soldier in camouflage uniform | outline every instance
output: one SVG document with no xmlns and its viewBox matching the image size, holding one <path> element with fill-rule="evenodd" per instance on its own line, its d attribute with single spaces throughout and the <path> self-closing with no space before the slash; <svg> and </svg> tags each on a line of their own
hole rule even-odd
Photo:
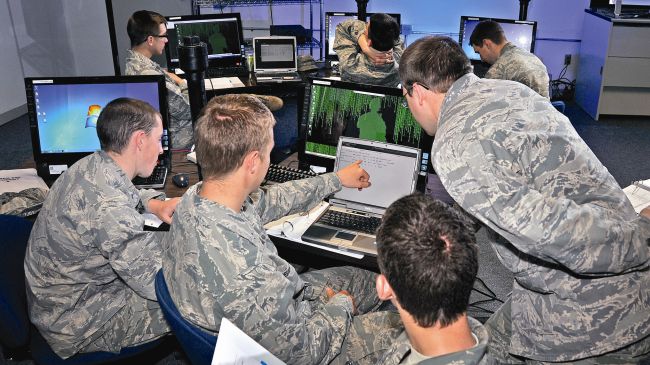
<svg viewBox="0 0 650 365">
<path fill-rule="evenodd" d="M 204 180 L 187 191 L 178 207 L 169 233 L 164 242 L 163 270 L 172 297 L 182 315 L 197 326 L 213 333 L 218 331 L 222 318 L 227 318 L 280 359 L 291 364 L 313 364 L 344 363 L 348 360 L 371 364 L 401 331 L 399 316 L 391 311 L 373 312 L 381 304 L 374 289 L 375 274 L 352 267 L 339 267 L 298 275 L 293 266 L 281 258 L 262 225 L 288 214 L 305 211 L 342 187 L 365 188 L 369 186 L 368 174 L 356 163 L 336 172 L 304 180 L 274 185 L 265 190 L 258 189 L 269 166 L 269 154 L 273 145 L 273 116 L 258 99 L 245 95 L 223 95 L 212 99 L 197 122 L 196 133 L 197 160 L 202 167 Z M 361 337 L 362 333 L 372 333 L 372 338 Z"/>
<path fill-rule="evenodd" d="M 446 364 L 467 365 L 488 364 L 487 346 L 488 338 L 486 329 L 475 319 L 467 316 L 467 308 L 472 288 L 478 269 L 477 249 L 473 232 L 466 220 L 446 204 L 423 194 L 417 193 L 398 199 L 388 208 L 382 219 L 382 223 L 377 232 L 378 263 L 381 271 L 376 285 L 379 298 L 391 301 L 396 306 L 404 324 L 405 330 L 377 365 L 418 364 Z"/>
<path fill-rule="evenodd" d="M 358 83 L 395 87 L 399 84 L 398 64 L 403 51 L 403 43 L 399 36 L 399 26 L 394 18 L 386 14 L 379 13 L 372 15 L 368 24 L 358 20 L 347 20 L 337 25 L 333 49 L 337 52 L 339 60 L 339 67 L 342 80 Z"/>
<path fill-rule="evenodd" d="M 476 52 L 480 54 L 481 60 L 491 65 L 485 76 L 485 78 L 517 81 L 529 87 L 548 99 L 549 95 L 549 76 L 545 66 L 538 57 L 524 49 L 518 47 L 507 40 L 501 26 L 495 21 L 486 20 L 479 23 L 470 36 L 470 44 Z"/>
<path fill-rule="evenodd" d="M 648 269 L 650 220 L 637 215 L 620 187 L 576 132 L 567 118 L 556 110 L 545 98 L 517 82 L 476 78 L 472 73 L 470 63 L 457 43 L 447 37 L 430 37 L 416 41 L 403 54 L 400 76 L 408 104 L 413 114 L 426 132 L 435 137 L 431 155 L 433 165 L 447 191 L 462 208 L 505 239 L 492 244 L 501 261 L 515 276 L 512 295 L 486 325 L 491 337 L 489 352 L 504 362 L 552 362 L 584 360 L 591 363 L 634 363 L 650 352 L 650 273 Z M 439 55 L 431 60 L 430 54 Z"/>
<path fill-rule="evenodd" d="M 168 223 L 179 199 L 164 201 L 164 194 L 151 190 L 137 190 L 130 181 L 137 175 L 146 177 L 153 171 L 162 148 L 160 141 L 163 132 L 160 114 L 147 103 L 131 99 L 121 98 L 113 101 L 104 108 L 98 119 L 97 130 L 102 150 L 80 160 L 60 176 L 51 188 L 31 233 L 24 262 L 30 318 L 57 355 L 67 358 L 79 352 L 109 351 L 118 353 L 122 348 L 141 344 L 155 339 L 170 331 L 156 301 L 154 286 L 155 273 L 161 268 L 161 232 L 143 232 L 144 219 L 141 212 L 146 209 Z"/>
<path fill-rule="evenodd" d="M 169 127 L 172 149 L 185 149 L 190 148 L 193 142 L 192 125 L 190 107 L 187 92 L 187 83 L 174 74 L 168 72 L 150 58 L 155 55 L 161 55 L 168 40 L 167 36 L 166 21 L 162 15 L 151 11 L 141 10 L 134 13 L 128 20 L 127 29 L 131 43 L 131 49 L 127 51 L 125 75 L 164 75 L 167 89 L 168 108 L 170 119 Z"/>
</svg>

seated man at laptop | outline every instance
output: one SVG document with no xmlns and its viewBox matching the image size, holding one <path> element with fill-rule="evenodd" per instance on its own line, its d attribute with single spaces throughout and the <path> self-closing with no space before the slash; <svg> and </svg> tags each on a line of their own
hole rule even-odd
<svg viewBox="0 0 650 365">
<path fill-rule="evenodd" d="M 171 146 L 175 149 L 189 149 L 193 143 L 193 131 L 189 101 L 187 93 L 187 83 L 176 75 L 167 71 L 150 58 L 162 54 L 168 41 L 167 34 L 166 19 L 160 14 L 152 11 L 142 10 L 133 13 L 127 24 L 127 30 L 131 44 L 131 49 L 127 51 L 125 75 L 165 75 L 166 85 L 168 92 L 168 105 L 170 120 L 169 130 L 171 137 Z M 279 110 L 283 105 L 282 100 L 274 96 L 256 95 L 273 110 Z"/>
<path fill-rule="evenodd" d="M 146 177 L 151 173 L 162 150 L 161 141 L 163 130 L 160 114 L 149 104 L 135 99 L 121 98 L 108 103 L 98 117 L 97 129 L 101 150 L 78 161 L 57 179 L 50 190 L 31 233 L 24 262 L 30 319 L 55 352 L 64 359 L 77 353 L 101 351 L 118 352 L 123 348 L 141 344 L 155 339 L 170 331 L 155 300 L 154 278 L 161 265 L 161 232 L 144 232 L 144 219 L 141 213 L 147 210 L 169 224 L 179 198 L 164 201 L 164 194 L 151 190 L 137 190 L 130 181 L 136 176 Z"/>
<path fill-rule="evenodd" d="M 446 204 L 421 193 L 415 193 L 399 199 L 387 209 L 377 233 L 378 262 L 381 274 L 377 278 L 376 287 L 379 297 L 384 300 L 390 300 L 397 308 L 406 331 L 401 334 L 378 364 L 384 365 L 415 364 L 428 360 L 437 364 L 488 364 L 487 344 L 488 340 L 487 331 L 478 320 L 467 316 L 467 309 L 472 288 L 478 269 L 478 260 L 474 234 L 468 222 Z"/>
<path fill-rule="evenodd" d="M 398 64 L 404 48 L 400 35 L 400 30 L 397 21 L 388 14 L 376 13 L 371 16 L 367 24 L 362 21 L 353 19 L 342 22 L 337 26 L 333 48 L 339 57 L 339 67 L 342 80 L 359 83 L 395 87 L 399 84 Z"/>
<path fill-rule="evenodd" d="M 381 303 L 373 289 L 376 274 L 352 267 L 340 267 L 298 274 L 291 264 L 281 258 L 263 227 L 265 223 L 295 212 L 305 211 L 344 186 L 362 189 L 370 186 L 369 177 L 358 161 L 335 173 L 271 186 L 265 190 L 258 189 L 269 166 L 270 152 L 273 146 L 273 115 L 255 98 L 244 95 L 225 95 L 212 98 L 196 124 L 196 149 L 198 162 L 202 167 L 204 181 L 190 188 L 183 197 L 174 216 L 170 231 L 164 242 L 163 270 L 172 298 L 183 316 L 196 325 L 213 333 L 217 332 L 222 318 L 227 318 L 281 360 L 294 364 L 326 364 L 335 361 L 342 363 L 363 357 L 375 359 L 401 330 L 398 314 L 388 311 L 374 312 Z M 357 332 L 365 328 L 372 338 L 360 338 Z"/>
<path fill-rule="evenodd" d="M 476 52 L 480 54 L 481 60 L 491 65 L 484 78 L 510 80 L 519 82 L 529 87 L 544 97 L 549 98 L 549 79 L 546 67 L 537 56 L 515 45 L 507 40 L 501 26 L 495 21 L 486 20 L 478 23 L 470 37 L 470 44 Z"/>
</svg>

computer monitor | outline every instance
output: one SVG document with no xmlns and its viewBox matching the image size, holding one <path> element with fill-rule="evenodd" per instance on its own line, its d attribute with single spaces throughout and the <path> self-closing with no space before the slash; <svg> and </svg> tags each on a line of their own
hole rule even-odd
<svg viewBox="0 0 650 365">
<path fill-rule="evenodd" d="M 469 43 L 470 37 L 476 26 L 480 22 L 486 20 L 491 20 L 500 24 L 504 32 L 507 39 L 514 44 L 530 52 L 534 52 L 537 22 L 533 21 L 522 21 L 516 20 L 478 17 L 468 16 L 461 16 L 459 36 L 459 43 L 467 56 L 471 61 L 480 61 L 480 55 L 474 51 L 472 47 Z"/>
<path fill-rule="evenodd" d="M 97 119 L 102 109 L 108 102 L 121 97 L 128 97 L 141 100 L 150 104 L 161 113 L 164 131 L 163 140 L 163 153 L 160 157 L 161 162 L 168 164 L 172 160 L 169 148 L 167 94 L 164 76 L 160 75 L 146 76 L 63 77 L 51 78 L 25 78 L 25 85 L 29 121 L 34 157 L 38 174 L 47 181 L 52 181 L 78 160 L 100 149 L 96 128 Z"/>
<path fill-rule="evenodd" d="M 391 143 L 420 148 L 423 156 L 420 161 L 422 182 L 426 179 L 427 172 L 432 171 L 429 157 L 433 138 L 427 135 L 414 118 L 408 108 L 402 104 L 405 100 L 401 89 L 370 85 L 351 83 L 327 79 L 312 79 L 306 87 L 304 103 L 302 110 L 301 137 L 299 155 L 301 169 L 309 169 L 315 166 L 322 167 L 332 172 L 339 138 L 345 136 Z"/>
<path fill-rule="evenodd" d="M 184 36 L 197 35 L 208 47 L 208 61 L 210 67 L 242 65 L 243 41 L 242 23 L 239 13 L 223 13 L 219 14 L 173 16 L 166 17 L 167 23 L 168 44 L 166 48 L 167 63 L 169 68 L 177 68 L 179 63 L 178 52 L 178 45 L 181 44 Z"/>
<path fill-rule="evenodd" d="M 358 17 L 357 12 L 325 12 L 325 28 L 326 40 L 325 38 L 326 59 L 331 60 L 336 60 L 339 58 L 333 48 L 333 47 L 337 25 L 349 19 L 357 19 Z M 386 13 L 396 19 L 397 23 L 401 25 L 401 15 L 394 13 Z M 367 13 L 366 22 L 370 17 L 375 13 Z"/>
</svg>

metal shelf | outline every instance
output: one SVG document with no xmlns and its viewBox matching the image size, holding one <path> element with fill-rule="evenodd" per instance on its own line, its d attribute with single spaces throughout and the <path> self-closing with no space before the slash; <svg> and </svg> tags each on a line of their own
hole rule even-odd
<svg viewBox="0 0 650 365">
<path fill-rule="evenodd" d="M 240 7 L 268 5 L 309 4 L 309 28 L 313 37 L 314 31 L 312 4 L 319 4 L 319 11 L 320 27 L 318 31 L 319 35 L 319 40 L 312 37 L 311 41 L 298 44 L 298 49 L 309 49 L 312 55 L 314 48 L 319 48 L 320 56 L 321 60 L 323 57 L 323 41 L 324 33 L 323 4 L 324 0 L 192 0 L 192 10 L 194 14 L 200 14 L 200 8 L 210 8 L 215 9 L 227 7 Z"/>
</svg>

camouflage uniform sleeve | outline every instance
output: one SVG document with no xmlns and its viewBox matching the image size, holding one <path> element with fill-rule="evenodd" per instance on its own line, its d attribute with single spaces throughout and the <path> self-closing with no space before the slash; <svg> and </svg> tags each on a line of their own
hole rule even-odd
<svg viewBox="0 0 650 365">
<path fill-rule="evenodd" d="M 361 73 L 367 73 L 368 68 L 367 64 L 368 62 L 367 58 L 358 45 L 358 38 L 365 32 L 366 24 L 358 20 L 347 20 L 337 25 L 333 49 L 338 55 L 341 73 L 344 71 L 350 74 Z"/>
<path fill-rule="evenodd" d="M 645 242 L 634 237 L 638 221 L 629 221 L 613 215 L 611 209 L 594 204 L 579 204 L 564 196 L 547 197 L 540 189 L 553 189 L 554 187 L 534 187 L 529 183 L 524 169 L 541 170 L 549 167 L 544 165 L 547 156 L 539 156 L 534 154 L 546 154 L 553 156 L 569 147 L 572 142 L 556 140 L 545 149 L 537 150 L 528 149 L 512 152 L 502 142 L 512 146 L 524 146 L 531 143 L 512 136 L 504 141 L 488 140 L 468 142 L 465 150 L 476 157 L 466 160 L 469 166 L 465 171 L 463 190 L 474 192 L 466 196 L 464 204 L 472 214 L 480 217 L 524 253 L 552 263 L 558 263 L 575 273 L 591 275 L 603 275 L 631 270 L 647 265 L 649 252 Z M 591 162 L 572 155 L 572 165 L 589 167 Z M 525 156 L 527 162 L 497 163 L 506 160 L 512 160 L 512 156 Z M 495 163 L 485 164 L 485 155 L 498 159 Z M 589 184 L 576 181 L 579 190 L 590 188 Z M 563 179 L 554 179 L 556 183 L 563 184 Z M 617 245 L 603 244 L 616 241 Z"/>
<path fill-rule="evenodd" d="M 400 60 L 404 51 L 404 45 L 402 37 L 400 35 L 400 40 L 398 44 L 393 47 L 393 57 L 396 63 L 399 63 Z"/>
<path fill-rule="evenodd" d="M 251 195 L 257 212 L 265 224 L 269 222 L 290 214 L 309 210 L 329 195 L 341 189 L 342 185 L 339 179 L 335 173 L 331 173 L 312 178 L 273 185 L 265 190 L 259 189 Z"/>
<path fill-rule="evenodd" d="M 161 250 L 162 232 L 149 232 L 143 230 L 144 220 L 143 216 L 119 198 L 101 205 L 91 220 L 97 223 L 97 245 L 102 255 L 108 259 L 112 268 L 123 281 L 140 296 L 150 300 L 156 300 L 154 285 L 155 274 L 161 267 Z"/>
<path fill-rule="evenodd" d="M 152 199 L 165 200 L 166 196 L 164 192 L 160 192 L 152 189 L 141 189 L 140 191 L 139 189 L 140 198 L 144 207 L 148 207 L 148 202 Z"/>
</svg>

